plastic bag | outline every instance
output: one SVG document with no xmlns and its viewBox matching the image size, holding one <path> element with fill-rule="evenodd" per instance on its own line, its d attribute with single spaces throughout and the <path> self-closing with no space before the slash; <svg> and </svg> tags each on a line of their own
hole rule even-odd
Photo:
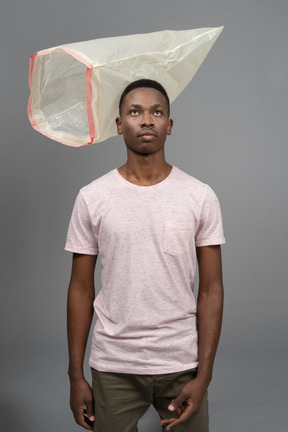
<svg viewBox="0 0 288 432">
<path fill-rule="evenodd" d="M 28 105 L 28 116 L 33 127 L 45 135 L 64 144 L 76 147 L 102 141 L 117 134 L 115 119 L 118 115 L 118 103 L 124 88 L 132 81 L 143 78 L 153 79 L 161 83 L 167 91 L 171 102 L 180 94 L 193 77 L 224 27 L 178 31 L 165 31 L 100 39 L 64 45 L 41 51 L 32 56 L 30 60 L 29 83 L 31 92 Z"/>
</svg>

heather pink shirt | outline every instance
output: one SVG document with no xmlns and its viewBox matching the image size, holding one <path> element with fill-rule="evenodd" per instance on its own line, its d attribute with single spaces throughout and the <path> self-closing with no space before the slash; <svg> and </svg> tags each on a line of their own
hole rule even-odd
<svg viewBox="0 0 288 432">
<path fill-rule="evenodd" d="M 217 197 L 209 187 L 175 167 L 163 182 L 147 187 L 135 185 L 125 180 L 116 169 L 96 180 L 81 190 L 76 200 L 69 227 L 65 249 L 72 252 L 87 254 L 99 254 L 102 266 L 102 286 L 94 302 L 94 307 L 98 317 L 94 330 L 89 364 L 92 368 L 102 371 L 143 374 L 158 374 L 175 372 L 192 368 L 198 365 L 197 333 L 196 324 L 196 305 L 193 293 L 196 265 L 196 247 L 221 244 L 225 242 L 223 234 L 221 212 Z"/>
</svg>

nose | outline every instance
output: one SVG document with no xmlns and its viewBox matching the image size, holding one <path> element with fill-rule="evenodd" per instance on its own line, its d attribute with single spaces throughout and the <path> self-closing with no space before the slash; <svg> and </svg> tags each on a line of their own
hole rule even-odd
<svg viewBox="0 0 288 432">
<path fill-rule="evenodd" d="M 152 127 L 154 124 L 153 119 L 149 112 L 148 111 L 144 111 L 142 118 L 142 127 Z"/>
</svg>

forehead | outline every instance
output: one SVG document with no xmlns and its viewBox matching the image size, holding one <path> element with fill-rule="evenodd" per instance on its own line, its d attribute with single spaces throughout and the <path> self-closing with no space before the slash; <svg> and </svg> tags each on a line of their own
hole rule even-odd
<svg viewBox="0 0 288 432">
<path fill-rule="evenodd" d="M 152 88 L 141 87 L 132 90 L 127 94 L 123 101 L 122 106 L 139 105 L 144 106 L 148 106 L 159 105 L 168 108 L 168 104 L 166 98 L 161 92 L 156 89 Z"/>
</svg>

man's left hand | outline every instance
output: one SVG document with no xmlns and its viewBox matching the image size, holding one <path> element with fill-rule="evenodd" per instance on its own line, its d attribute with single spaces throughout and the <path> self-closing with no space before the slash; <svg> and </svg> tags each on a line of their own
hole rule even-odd
<svg viewBox="0 0 288 432">
<path fill-rule="evenodd" d="M 191 418 L 194 415 L 199 413 L 202 402 L 207 389 L 207 386 L 203 384 L 203 381 L 196 377 L 196 378 L 186 384 L 176 398 L 172 400 L 168 408 L 171 411 L 177 412 L 178 418 L 172 417 L 174 418 L 164 419 L 160 421 L 161 425 L 167 425 L 166 430 L 168 431 Z"/>
</svg>

